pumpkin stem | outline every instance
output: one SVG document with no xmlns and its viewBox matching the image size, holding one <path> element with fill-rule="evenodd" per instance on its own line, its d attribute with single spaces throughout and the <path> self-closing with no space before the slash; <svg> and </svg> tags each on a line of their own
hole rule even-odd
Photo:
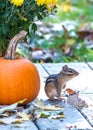
<svg viewBox="0 0 93 130">
<path fill-rule="evenodd" d="M 16 47 L 18 42 L 24 38 L 25 38 L 25 37 L 27 34 L 27 32 L 23 30 L 24 31 L 21 31 L 17 34 L 11 39 L 7 49 L 6 52 L 5 56 L 4 57 L 5 59 L 9 59 L 14 60 L 12 59 L 17 59 L 16 52 Z"/>
</svg>

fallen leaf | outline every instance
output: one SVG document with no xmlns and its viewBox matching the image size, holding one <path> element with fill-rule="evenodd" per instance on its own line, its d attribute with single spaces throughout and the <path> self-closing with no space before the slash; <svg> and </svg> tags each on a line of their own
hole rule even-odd
<svg viewBox="0 0 93 130">
<path fill-rule="evenodd" d="M 40 113 L 40 118 L 48 118 L 50 115 L 51 114 L 43 113 L 44 112 Z"/>
<path fill-rule="evenodd" d="M 23 122 L 23 120 L 19 119 L 14 120 L 12 123 L 15 124 L 19 124 Z"/>
<path fill-rule="evenodd" d="M 36 105 L 37 106 L 41 108 L 45 107 L 45 106 L 42 100 L 38 100 L 37 98 Z"/>
<path fill-rule="evenodd" d="M 57 113 L 57 114 L 52 116 L 53 119 L 64 118 L 65 117 L 63 113 L 64 112 L 61 112 Z"/>
<path fill-rule="evenodd" d="M 27 114 L 23 112 L 19 112 L 18 112 L 16 117 L 16 115 L 8 117 L 7 117 L 0 119 L 0 123 L 3 124 L 13 124 L 11 123 L 15 124 L 19 124 L 25 121 L 30 120 L 30 115 Z"/>
<path fill-rule="evenodd" d="M 15 117 L 7 117 L 9 118 L 4 118 L 0 119 L 0 123 L 3 124 L 7 124 L 18 123 L 22 123 L 24 121 L 20 119 L 16 119 Z"/>
<path fill-rule="evenodd" d="M 15 115 L 17 111 L 16 110 L 12 110 L 10 111 L 6 111 L 2 113 L 4 114 L 0 114 L 0 116 L 7 117 Z"/>
<path fill-rule="evenodd" d="M 42 100 L 37 100 L 36 103 L 32 103 L 34 106 L 40 109 L 48 111 L 53 111 L 60 110 L 63 109 L 59 107 L 57 106 L 58 107 L 54 106 L 50 105 L 51 104 L 45 105 Z"/>
<path fill-rule="evenodd" d="M 42 110 L 44 111 L 39 111 L 36 115 L 36 119 L 40 118 L 44 118 L 53 119 L 64 118 L 64 116 L 63 112 L 53 111 L 55 112 L 48 111 Z"/>
<path fill-rule="evenodd" d="M 50 117 L 51 119 L 55 119 L 64 118 L 64 115 L 55 115 Z"/>
<path fill-rule="evenodd" d="M 61 110 L 63 108 L 55 107 L 57 106 L 53 106 L 49 104 L 47 105 L 43 108 L 44 110 L 53 111 Z"/>
<path fill-rule="evenodd" d="M 27 99 L 23 99 L 23 100 L 18 101 L 18 105 L 20 105 L 24 103 Z"/>
<path fill-rule="evenodd" d="M 79 94 L 75 93 L 76 94 L 70 94 L 67 99 L 67 103 L 71 105 L 72 106 L 77 107 L 75 108 L 82 109 L 84 107 L 88 107 L 87 103 L 83 100 L 80 98 L 79 99 Z"/>
<path fill-rule="evenodd" d="M 0 109 L 0 114 L 5 112 L 6 111 L 11 111 L 15 109 L 16 108 L 18 104 L 23 104 L 23 102 L 27 99 L 22 99 L 24 100 L 18 101 L 18 102 L 7 106 Z"/>
<path fill-rule="evenodd" d="M 69 94 L 73 94 L 77 93 L 77 92 L 69 88 L 68 87 L 65 91 Z"/>
<path fill-rule="evenodd" d="M 19 112 L 18 111 L 17 116 L 23 120 L 30 120 L 30 115 L 23 112 Z"/>
<path fill-rule="evenodd" d="M 4 113 L 5 114 L 0 114 L 0 118 L 7 117 L 8 117 L 8 114 Z"/>
</svg>

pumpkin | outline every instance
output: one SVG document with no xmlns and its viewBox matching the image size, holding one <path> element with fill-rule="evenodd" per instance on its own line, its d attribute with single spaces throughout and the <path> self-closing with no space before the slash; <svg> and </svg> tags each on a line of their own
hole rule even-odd
<svg viewBox="0 0 93 130">
<path fill-rule="evenodd" d="M 16 46 L 19 41 L 20 40 L 26 36 L 26 31 L 22 31 L 15 35 L 14 37 L 10 42 L 5 55 L 4 57 L 0 57 L 0 104 L 6 105 L 14 103 L 24 99 L 26 99 L 27 100 L 23 103 L 25 104 L 30 102 L 34 100 L 38 95 L 40 88 L 40 79 L 36 66 L 30 61 L 24 58 L 17 57 L 15 52 L 16 48 Z"/>
</svg>

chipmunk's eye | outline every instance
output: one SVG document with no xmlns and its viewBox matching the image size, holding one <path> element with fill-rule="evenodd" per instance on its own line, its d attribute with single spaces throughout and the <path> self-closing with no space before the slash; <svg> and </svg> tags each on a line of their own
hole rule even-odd
<svg viewBox="0 0 93 130">
<path fill-rule="evenodd" d="M 70 73 L 73 73 L 73 70 L 69 70 Z"/>
</svg>

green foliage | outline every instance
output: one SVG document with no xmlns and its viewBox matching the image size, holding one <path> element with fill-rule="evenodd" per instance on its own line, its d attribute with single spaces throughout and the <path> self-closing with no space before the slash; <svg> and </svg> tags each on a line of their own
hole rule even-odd
<svg viewBox="0 0 93 130">
<path fill-rule="evenodd" d="M 3 0 L 3 1 L 1 0 L 0 3 L 0 52 L 3 49 L 8 45 L 10 39 L 21 30 L 29 30 L 29 25 L 33 26 L 30 28 L 30 32 L 31 34 L 35 32 L 37 28 L 36 24 L 34 22 L 38 20 L 40 20 L 47 16 L 52 12 L 52 8 L 50 12 L 48 10 L 47 6 L 45 4 L 38 6 L 35 0 L 25 0 L 23 4 L 20 6 L 16 6 L 13 4 L 9 2 L 11 1 L 7 0 Z"/>
<path fill-rule="evenodd" d="M 66 38 L 63 31 L 55 31 L 52 36 L 49 40 L 47 40 L 44 38 L 44 34 L 40 37 L 36 35 L 34 35 L 34 33 L 37 29 L 37 25 L 33 22 L 35 21 L 43 19 L 43 18 L 49 14 L 49 13 L 47 10 L 45 5 L 38 7 L 40 6 L 37 6 L 34 0 L 31 0 L 25 1 L 25 3 L 21 6 L 23 7 L 17 7 L 13 6 L 10 2 L 6 2 L 6 0 L 3 1 L 5 2 L 0 2 L 0 16 L 2 16 L 0 20 L 0 44 L 0 51 L 2 51 L 1 47 L 2 48 L 6 48 L 6 43 L 8 44 L 9 41 L 18 31 L 23 29 L 28 30 L 28 26 L 29 28 L 31 41 L 34 43 L 37 48 L 46 49 L 56 49 L 57 52 L 60 56 L 56 59 L 55 57 L 53 62 L 61 62 L 84 61 L 93 61 L 93 50 L 86 47 L 85 43 L 84 45 L 84 40 L 82 40 L 77 37 L 68 37 L 70 36 L 70 32 L 68 30 L 68 34 L 69 36 Z M 91 4 L 90 0 L 59 0 L 59 5 L 58 10 L 55 17 L 54 15 L 53 15 L 44 19 L 45 22 L 51 22 L 52 24 L 56 23 L 60 23 L 59 24 L 64 21 L 69 20 L 69 22 L 70 24 L 70 21 L 74 21 L 76 24 L 75 29 L 73 30 L 71 30 L 77 34 L 78 28 L 81 23 L 89 22 L 93 21 L 93 15 L 92 17 L 93 11 L 93 4 Z M 71 55 L 65 55 L 62 51 L 60 47 L 60 45 L 66 44 L 70 43 L 69 38 L 74 40 L 74 42 L 71 46 L 73 50 L 73 54 Z M 23 52 L 26 53 L 26 50 Z M 30 7 L 31 5 L 31 9 Z"/>
</svg>

